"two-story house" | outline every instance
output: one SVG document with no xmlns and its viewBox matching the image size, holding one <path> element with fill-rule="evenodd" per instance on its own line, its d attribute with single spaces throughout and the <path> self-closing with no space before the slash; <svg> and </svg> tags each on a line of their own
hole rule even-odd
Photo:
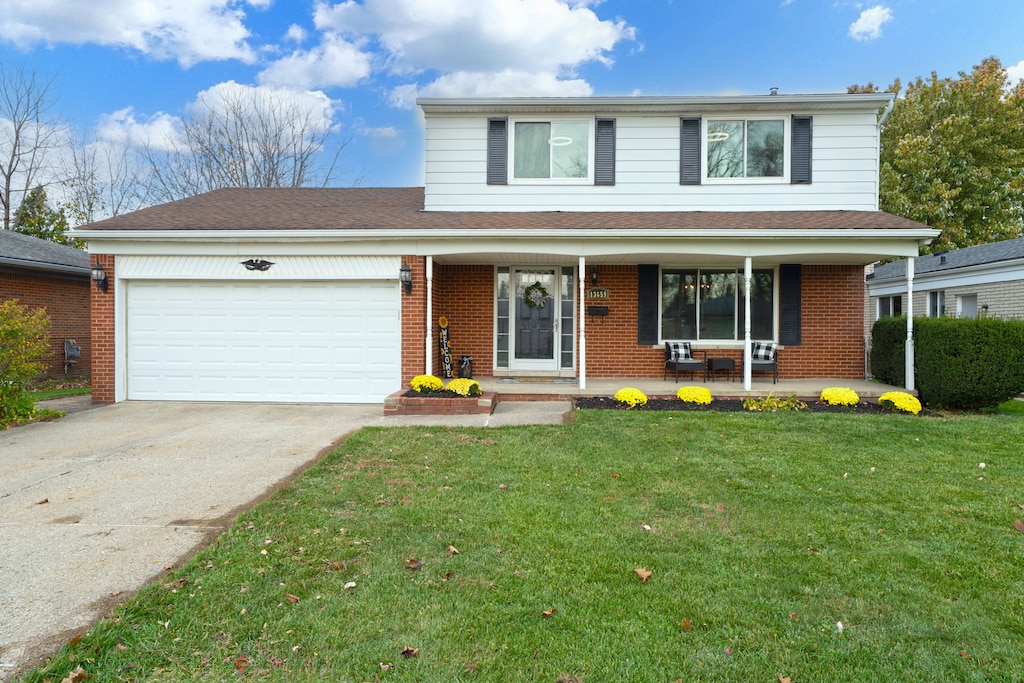
<svg viewBox="0 0 1024 683">
<path fill-rule="evenodd" d="M 781 377 L 863 378 L 863 266 L 879 259 L 914 256 L 938 231 L 878 210 L 879 111 L 893 102 L 890 94 L 700 97 L 421 99 L 425 123 L 425 188 L 226 189 L 102 221 L 79 231 L 108 290 L 93 290 L 94 399 L 378 402 L 419 373 L 444 374 L 449 358 L 456 374 L 461 355 L 472 356 L 475 377 L 568 377 L 585 389 L 587 378 L 661 378 L 666 341 L 688 341 L 693 349 L 743 362 L 753 339 L 777 343 Z"/>
</svg>

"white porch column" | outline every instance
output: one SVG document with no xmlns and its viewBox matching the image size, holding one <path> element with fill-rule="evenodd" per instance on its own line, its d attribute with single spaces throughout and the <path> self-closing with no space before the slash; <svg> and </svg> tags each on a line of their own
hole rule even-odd
<svg viewBox="0 0 1024 683">
<path fill-rule="evenodd" d="M 907 335 L 905 343 L 905 388 L 909 391 L 915 391 L 914 357 L 915 358 L 913 336 L 913 290 L 914 268 L 915 259 L 909 256 L 906 263 L 907 293 Z"/>
<path fill-rule="evenodd" d="M 432 330 L 432 256 L 427 256 L 425 265 L 426 275 L 426 318 L 425 361 L 425 369 L 424 374 L 431 375 L 433 371 L 432 364 L 433 339 Z"/>
<path fill-rule="evenodd" d="M 744 345 L 743 349 L 744 387 L 744 391 L 751 391 L 751 300 L 752 258 L 748 256 L 744 261 L 744 305 L 745 309 L 744 316 Z"/>
<path fill-rule="evenodd" d="M 579 326 L 579 370 L 578 374 L 579 386 L 581 390 L 586 388 L 586 346 L 585 323 L 585 289 L 586 275 L 585 271 L 586 265 L 585 257 L 581 256 L 579 259 L 578 271 L 579 291 L 578 314 Z"/>
</svg>

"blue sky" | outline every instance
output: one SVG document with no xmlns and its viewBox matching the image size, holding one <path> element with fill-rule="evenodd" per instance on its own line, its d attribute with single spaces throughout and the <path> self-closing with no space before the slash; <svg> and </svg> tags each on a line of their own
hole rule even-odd
<svg viewBox="0 0 1024 683">
<path fill-rule="evenodd" d="M 345 169 L 367 186 L 419 185 L 422 181 L 422 125 L 413 103 L 417 96 L 558 96 L 760 94 L 775 86 L 783 93 L 844 92 L 847 85 L 872 81 L 883 88 L 899 76 L 904 82 L 934 71 L 948 77 L 996 55 L 1015 79 L 1024 77 L 1024 2 L 1015 0 L 883 0 L 868 3 L 838 0 L 517 0 L 181 0 L 5 0 L 0 20 L 0 64 L 34 70 L 43 79 L 52 79 L 57 113 L 90 140 L 118 140 L 128 145 L 173 132 L 176 121 L 200 96 L 211 101 L 233 90 L 272 89 L 328 119 L 352 140 L 342 156 Z"/>
</svg>

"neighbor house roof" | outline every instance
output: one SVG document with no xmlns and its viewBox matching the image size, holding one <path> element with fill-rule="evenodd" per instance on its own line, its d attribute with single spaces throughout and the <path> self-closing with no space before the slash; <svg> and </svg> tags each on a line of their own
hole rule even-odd
<svg viewBox="0 0 1024 683">
<path fill-rule="evenodd" d="M 560 231 L 609 229 L 647 231 L 670 230 L 739 230 L 929 230 L 926 225 L 879 211 L 775 211 L 729 212 L 674 211 L 512 212 L 464 211 L 456 212 L 424 211 L 424 188 L 281 188 L 273 189 L 222 189 L 83 226 L 87 233 L 97 234 L 111 231 L 354 230 L 556 230 Z"/>
<path fill-rule="evenodd" d="M 57 274 L 88 275 L 90 268 L 89 254 L 82 250 L 7 230 L 0 229 L 0 269 L 13 269 L 25 271 L 39 271 Z"/>
<path fill-rule="evenodd" d="M 1024 258 L 1024 237 L 954 250 L 937 252 L 916 258 L 914 265 L 915 276 L 970 267 L 987 265 Z M 895 279 L 904 279 L 906 275 L 906 259 L 896 261 L 876 266 L 873 273 L 867 276 L 867 280 L 872 281 Z"/>
</svg>

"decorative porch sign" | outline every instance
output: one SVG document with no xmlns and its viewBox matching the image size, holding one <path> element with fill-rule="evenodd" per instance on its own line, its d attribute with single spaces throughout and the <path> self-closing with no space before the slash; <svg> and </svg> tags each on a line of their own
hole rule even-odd
<svg viewBox="0 0 1024 683">
<path fill-rule="evenodd" d="M 440 316 L 438 320 L 439 330 L 439 342 L 441 357 L 442 371 L 445 378 L 453 378 L 451 357 L 449 343 L 449 324 L 448 319 L 444 316 Z"/>
</svg>

